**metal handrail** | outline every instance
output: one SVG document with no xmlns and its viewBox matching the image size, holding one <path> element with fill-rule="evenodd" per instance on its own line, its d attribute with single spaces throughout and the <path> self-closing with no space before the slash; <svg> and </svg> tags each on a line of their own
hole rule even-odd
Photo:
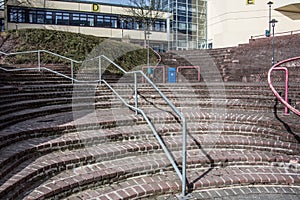
<svg viewBox="0 0 300 200">
<path fill-rule="evenodd" d="M 182 196 L 186 196 L 186 141 L 187 137 L 186 130 L 186 120 L 182 113 L 175 107 L 173 103 L 169 101 L 169 100 L 147 76 L 140 70 L 127 72 L 111 60 L 105 56 L 104 55 L 100 56 L 104 58 L 108 61 L 115 66 L 125 74 L 134 74 L 134 80 L 135 90 L 134 94 L 135 98 L 135 107 L 133 107 L 126 103 L 123 98 L 119 95 L 117 93 L 105 80 L 100 80 L 100 82 L 102 82 L 109 87 L 126 106 L 131 108 L 135 110 L 137 115 L 138 112 L 143 115 L 143 116 L 147 122 L 163 149 L 177 174 L 180 178 L 182 182 Z M 182 172 L 180 172 L 180 170 L 173 158 L 171 154 L 159 136 L 155 129 L 153 125 L 147 116 L 142 110 L 138 108 L 138 102 L 137 81 L 137 74 L 141 74 L 143 78 L 148 81 L 148 82 L 160 95 L 176 114 L 180 117 L 182 125 L 182 132 L 183 130 L 182 137 Z"/>
<path fill-rule="evenodd" d="M 102 55 L 83 61 L 79 61 L 45 50 L 36 50 L 32 51 L 9 53 L 5 53 L 0 51 L 0 54 L 3 54 L 7 56 L 12 55 L 34 53 L 38 53 L 38 68 L 7 69 L 0 67 L 0 69 L 7 71 L 33 70 L 38 69 L 40 71 L 41 69 L 46 70 L 72 80 L 72 82 L 97 82 L 101 84 L 101 82 L 105 84 L 126 106 L 136 111 L 136 114 L 140 113 L 144 118 L 160 144 L 163 150 L 166 154 L 177 174 L 181 180 L 182 184 L 182 196 L 184 197 L 186 194 L 186 188 L 187 184 L 186 175 L 186 142 L 187 138 L 186 129 L 186 120 L 184 116 L 174 105 L 162 92 L 141 70 L 128 72 L 126 71 L 114 62 L 104 55 Z M 145 112 L 138 107 L 137 77 L 138 74 L 142 75 L 143 79 L 147 80 L 150 85 L 155 89 L 176 114 L 180 117 L 182 125 L 182 168 L 181 172 L 168 149 L 160 137 L 151 121 L 148 117 Z M 134 88 L 135 106 L 130 105 L 114 90 L 112 86 L 102 79 L 101 71 L 102 69 L 101 62 L 102 64 L 102 58 L 106 60 L 116 67 L 118 69 L 125 74 L 134 74 Z M 99 74 L 99 79 L 92 81 L 85 81 L 77 80 L 72 76 L 74 76 L 73 67 L 73 63 L 82 63 L 86 61 L 90 61 L 98 58 L 99 64 L 98 62 Z M 70 61 L 71 63 L 71 77 L 47 68 L 41 67 L 40 54 L 42 52 L 48 53 Z"/>
<path fill-rule="evenodd" d="M 293 107 L 289 104 L 287 95 L 288 87 L 288 76 L 287 69 L 283 68 L 280 68 L 279 66 L 285 63 L 300 59 L 300 55 L 299 57 L 296 57 L 284 60 L 279 62 L 272 66 L 268 72 L 268 82 L 269 86 L 271 89 L 273 93 L 280 102 L 287 108 L 299 116 L 300 116 L 300 111 Z M 273 70 L 279 70 L 277 69 L 282 69 L 286 71 L 286 85 L 285 92 L 286 90 L 286 95 L 285 99 L 282 98 L 275 89 L 272 83 L 271 74 Z"/>
<path fill-rule="evenodd" d="M 275 36 L 284 35 L 291 35 L 300 33 L 300 30 L 294 30 L 290 31 L 287 31 L 275 33 Z M 261 34 L 259 35 L 251 36 L 251 39 L 265 38 L 266 36 L 265 34 Z"/>
<path fill-rule="evenodd" d="M 162 60 L 161 55 L 154 50 L 151 46 L 147 45 L 145 46 L 150 49 L 158 56 L 157 63 L 156 62 L 155 67 L 157 67 L 161 61 Z"/>
<path fill-rule="evenodd" d="M 39 70 L 37 71 L 45 70 L 53 73 L 63 77 L 71 80 L 73 85 L 74 82 L 88 82 L 74 79 L 74 63 L 81 64 L 79 63 L 83 63 L 83 61 L 77 61 L 73 59 L 61 55 L 47 50 L 32 50 L 30 51 L 17 52 L 7 53 L 0 51 L 0 54 L 7 56 L 17 55 L 24 54 L 37 53 L 38 57 L 38 61 L 37 68 L 24 68 L 12 69 L 8 69 L 1 67 L 0 68 L 1 69 L 5 71 L 14 71 L 33 70 Z M 45 67 L 41 67 L 41 54 L 42 52 L 50 54 L 63 59 L 67 60 L 71 62 L 71 77 L 67 76 L 66 75 L 51 69 Z M 96 81 L 87 81 L 90 82 L 98 82 L 98 80 L 94 80 Z"/>
</svg>

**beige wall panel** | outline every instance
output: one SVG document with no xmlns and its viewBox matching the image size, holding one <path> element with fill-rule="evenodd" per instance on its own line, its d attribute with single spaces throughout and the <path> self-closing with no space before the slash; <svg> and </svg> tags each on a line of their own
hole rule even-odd
<svg viewBox="0 0 300 200">
<path fill-rule="evenodd" d="M 213 47 L 216 48 L 220 47 L 237 46 L 238 44 L 247 43 L 252 36 L 263 35 L 265 34 L 265 30 L 269 30 L 269 8 L 267 4 L 268 0 L 256 0 L 254 5 L 247 5 L 246 1 L 226 0 L 221 1 L 219 0 L 208 0 L 208 41 L 213 43 Z M 300 29 L 300 20 L 292 20 L 281 13 L 274 10 L 276 7 L 277 2 L 273 1 L 274 3 L 272 7 L 272 17 L 279 21 L 275 27 L 275 33 L 289 31 Z"/>
</svg>

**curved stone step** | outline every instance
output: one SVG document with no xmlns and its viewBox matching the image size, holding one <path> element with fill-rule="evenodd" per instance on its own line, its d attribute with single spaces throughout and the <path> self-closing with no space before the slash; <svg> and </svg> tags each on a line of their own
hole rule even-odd
<svg viewBox="0 0 300 200">
<path fill-rule="evenodd" d="M 88 146 L 81 149 L 69 151 L 59 151 L 47 154 L 37 158 L 25 168 L 34 169 L 34 171 L 30 170 L 30 173 L 24 172 L 21 180 L 18 180 L 18 173 L 7 180 L 7 182 L 2 185 L 2 190 L 8 192 L 10 188 L 15 187 L 22 182 L 30 181 L 30 179 L 37 178 L 40 176 L 48 176 L 53 173 L 58 172 L 67 168 L 73 168 L 80 164 L 80 165 L 85 164 L 120 158 L 142 154 L 149 152 L 161 152 L 159 143 L 153 139 L 152 140 L 136 141 L 129 141 L 118 143 L 116 142 L 104 144 L 99 144 L 96 146 Z M 203 141 L 203 137 L 200 135 L 194 135 L 192 139 L 188 138 L 188 145 L 187 143 L 188 150 L 202 148 L 200 146 L 230 149 L 234 148 L 237 149 L 248 149 L 267 151 L 293 155 L 298 155 L 300 151 L 300 145 L 292 144 L 276 141 L 256 139 L 251 137 L 231 136 L 221 136 L 216 139 L 214 137 Z M 180 150 L 182 145 L 181 142 L 181 137 L 171 136 L 173 137 L 163 138 L 164 142 L 171 151 Z M 48 148 L 52 146 L 48 143 L 43 144 Z M 65 141 L 62 143 L 62 146 L 71 142 Z M 38 154 L 40 148 L 36 146 Z M 37 171 L 43 174 L 36 174 Z M 225 160 L 224 155 L 221 159 Z M 253 156 L 252 159 L 256 159 Z"/>
<path fill-rule="evenodd" d="M 84 186 L 88 179 L 94 176 L 101 175 L 101 173 L 95 173 L 92 168 L 89 174 L 88 174 L 81 170 L 76 177 L 66 177 L 65 181 L 63 175 L 59 181 L 52 180 L 42 185 L 24 198 L 27 199 L 33 199 L 54 197 L 59 198 L 63 198 L 67 196 L 68 198 L 77 197 L 83 198 L 114 199 L 121 199 L 142 198 L 159 196 L 163 194 L 180 193 L 181 187 L 181 182 L 176 174 L 173 172 L 161 170 L 160 173 L 153 175 L 143 175 L 112 184 L 99 185 L 98 187 L 85 189 Z M 248 166 L 234 166 L 192 169 L 187 171 L 191 174 L 188 178 L 190 190 L 195 190 L 233 186 L 246 185 L 287 185 L 291 184 L 298 185 L 300 184 L 300 178 L 296 173 L 290 172 L 280 168 L 267 166 L 258 166 L 254 167 Z M 68 182 L 83 188 L 76 191 L 85 190 L 75 194 L 71 192 L 67 192 L 63 193 L 63 189 L 68 189 Z M 56 195 L 54 191 L 60 191 L 60 194 Z M 127 171 L 131 171 L 130 167 Z"/>
</svg>

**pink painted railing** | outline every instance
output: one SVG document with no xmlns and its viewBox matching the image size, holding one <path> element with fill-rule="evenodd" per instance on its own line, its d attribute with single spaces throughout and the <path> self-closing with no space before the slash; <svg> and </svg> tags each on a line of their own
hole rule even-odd
<svg viewBox="0 0 300 200">
<path fill-rule="evenodd" d="M 268 83 L 272 91 L 276 97 L 285 107 L 285 114 L 288 114 L 288 109 L 293 112 L 299 116 L 300 116 L 300 111 L 290 105 L 288 101 L 288 94 L 289 76 L 288 69 L 285 67 L 281 67 L 279 66 L 285 63 L 290 62 L 297 60 L 300 60 L 300 56 L 298 57 L 296 57 L 285 60 L 282 61 L 277 63 L 271 67 L 268 73 Z M 284 70 L 285 72 L 286 79 L 285 80 L 285 99 L 283 99 L 275 89 L 272 83 L 272 81 L 271 76 L 273 71 L 275 71 L 276 70 Z"/>
</svg>

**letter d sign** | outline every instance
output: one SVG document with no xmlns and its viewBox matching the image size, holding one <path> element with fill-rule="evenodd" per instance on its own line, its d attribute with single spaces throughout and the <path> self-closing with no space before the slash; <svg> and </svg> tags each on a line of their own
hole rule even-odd
<svg viewBox="0 0 300 200">
<path fill-rule="evenodd" d="M 100 5 L 98 4 L 92 4 L 92 11 L 96 11 L 94 12 L 99 11 L 100 11 Z"/>
</svg>

